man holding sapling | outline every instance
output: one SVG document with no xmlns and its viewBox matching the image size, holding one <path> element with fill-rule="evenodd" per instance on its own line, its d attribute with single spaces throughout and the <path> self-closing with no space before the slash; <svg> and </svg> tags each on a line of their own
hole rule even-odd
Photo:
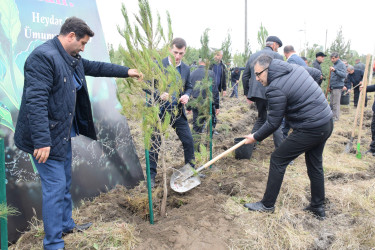
<svg viewBox="0 0 375 250">
<path fill-rule="evenodd" d="M 183 145 L 185 164 L 190 163 L 193 167 L 194 155 L 194 144 L 193 139 L 186 115 L 184 105 L 188 103 L 192 90 L 192 86 L 190 78 L 190 67 L 181 61 L 185 54 L 187 45 L 185 40 L 181 38 L 174 38 L 171 43 L 170 47 L 170 51 L 173 57 L 169 56 L 162 60 L 163 65 L 166 69 L 170 65 L 175 65 L 179 73 L 184 84 L 183 92 L 174 94 L 171 99 L 173 99 L 169 103 L 170 97 L 167 92 L 161 93 L 160 99 L 168 103 L 167 108 L 165 105 L 161 105 L 161 109 L 167 109 L 160 112 L 170 112 L 167 110 L 172 110 L 177 107 L 177 115 L 172 114 L 171 124 Z M 155 177 L 157 173 L 158 152 L 160 147 L 160 136 L 154 135 L 152 138 L 152 142 L 150 152 L 150 163 L 151 185 L 153 188 L 155 185 Z"/>
<path fill-rule="evenodd" d="M 311 212 L 320 219 L 324 219 L 325 215 L 324 200 L 325 200 L 323 162 L 322 155 L 326 141 L 330 136 L 333 129 L 332 112 L 324 95 L 318 84 L 315 83 L 313 79 L 306 70 L 302 67 L 273 58 L 268 55 L 261 55 L 254 62 L 254 74 L 259 82 L 266 88 L 265 95 L 267 99 L 269 108 L 266 121 L 257 131 L 246 136 L 247 140 L 247 144 L 263 140 L 279 128 L 284 116 L 288 119 L 290 127 L 294 130 L 271 155 L 270 163 L 270 167 L 266 190 L 262 200 L 254 203 L 247 203 L 243 205 L 252 211 L 265 212 L 274 212 L 276 200 L 280 190 L 286 168 L 290 162 L 299 156 L 300 154 L 305 153 L 305 157 L 308 175 L 311 183 L 311 203 L 304 209 Z"/>
</svg>

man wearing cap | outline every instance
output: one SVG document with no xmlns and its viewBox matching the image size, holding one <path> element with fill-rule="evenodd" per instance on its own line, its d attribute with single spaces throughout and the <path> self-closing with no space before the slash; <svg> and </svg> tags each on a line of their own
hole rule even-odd
<svg viewBox="0 0 375 250">
<path fill-rule="evenodd" d="M 316 59 L 313 63 L 313 67 L 317 69 L 322 73 L 321 65 L 320 64 L 325 61 L 324 60 L 326 56 L 323 52 L 320 52 L 316 53 Z M 319 85 L 320 86 L 323 80 L 323 75 L 322 75 L 320 80 L 317 82 Z"/>
<path fill-rule="evenodd" d="M 256 121 L 252 130 L 252 133 L 254 133 L 266 122 L 267 116 L 267 107 L 268 105 L 265 94 L 265 88 L 260 82 L 256 80 L 256 76 L 254 73 L 254 68 L 253 63 L 260 55 L 265 54 L 270 56 L 275 59 L 283 60 L 283 57 L 277 53 L 278 48 L 282 47 L 282 41 L 278 37 L 274 36 L 269 36 L 266 40 L 266 47 L 260 51 L 257 52 L 251 55 L 247 63 L 243 74 L 242 79 L 244 90 L 244 94 L 247 98 L 247 102 L 255 102 L 258 112 L 258 117 Z M 282 136 L 281 127 L 273 132 L 274 144 L 276 148 L 281 144 L 282 140 Z"/>
<path fill-rule="evenodd" d="M 340 101 L 343 88 L 344 88 L 347 71 L 345 64 L 340 60 L 339 55 L 337 52 L 333 52 L 330 57 L 331 57 L 331 61 L 334 65 L 330 67 L 331 75 L 330 81 L 331 99 L 330 104 L 333 114 L 333 119 L 334 121 L 338 121 L 340 116 Z"/>
</svg>

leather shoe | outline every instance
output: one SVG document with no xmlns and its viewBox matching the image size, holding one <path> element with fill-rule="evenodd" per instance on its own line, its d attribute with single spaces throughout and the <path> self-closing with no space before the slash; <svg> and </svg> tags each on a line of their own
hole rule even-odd
<svg viewBox="0 0 375 250">
<path fill-rule="evenodd" d="M 260 202 L 250 203 L 248 203 L 244 204 L 245 207 L 252 211 L 265 212 L 269 213 L 273 213 L 275 209 L 275 207 L 274 206 L 269 208 L 265 207 L 262 202 L 258 201 Z"/>
<path fill-rule="evenodd" d="M 326 218 L 325 215 L 325 209 L 323 205 L 322 205 L 318 207 L 312 207 L 311 204 L 309 205 L 302 210 L 306 211 L 311 212 L 316 218 L 320 220 L 324 220 Z"/>
<path fill-rule="evenodd" d="M 375 152 L 370 149 L 371 150 L 366 151 L 365 154 L 372 154 L 370 155 L 375 156 Z"/>
<path fill-rule="evenodd" d="M 82 232 L 88 229 L 93 223 L 89 222 L 90 223 L 80 224 L 82 225 L 77 225 L 72 229 L 66 232 L 63 232 L 62 235 L 64 236 L 68 234 L 70 234 L 76 232 Z"/>
</svg>

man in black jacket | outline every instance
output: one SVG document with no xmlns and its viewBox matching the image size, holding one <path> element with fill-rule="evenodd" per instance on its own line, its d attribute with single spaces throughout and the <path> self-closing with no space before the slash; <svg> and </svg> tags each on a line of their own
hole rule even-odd
<svg viewBox="0 0 375 250">
<path fill-rule="evenodd" d="M 352 65 L 349 65 L 347 68 L 348 75 L 347 79 L 348 79 L 349 84 L 353 86 L 354 94 L 354 107 L 357 107 L 360 92 L 359 87 L 362 83 L 362 81 L 364 73 L 363 71 L 359 69 L 355 69 Z M 366 107 L 367 105 L 367 96 L 366 94 L 365 105 Z"/>
<path fill-rule="evenodd" d="M 201 98 L 201 105 L 207 97 L 206 91 L 202 85 L 202 81 L 206 76 L 207 72 L 208 79 L 212 81 L 212 90 L 213 98 L 212 109 L 212 113 L 218 114 L 220 112 L 219 97 L 219 92 L 217 86 L 213 80 L 215 76 L 212 70 L 208 70 L 206 73 L 206 64 L 201 58 L 199 61 L 199 65 L 197 69 L 191 73 L 191 80 L 193 88 L 192 97 L 195 99 Z M 192 108 L 193 116 L 193 130 L 195 135 L 194 138 L 195 142 L 194 143 L 195 146 L 198 146 L 198 140 L 197 136 L 204 132 L 204 124 L 206 119 L 201 117 L 207 117 L 207 110 L 198 109 L 197 107 Z"/>
<path fill-rule="evenodd" d="M 375 102 L 374 102 L 372 107 L 373 115 L 371 125 L 371 130 L 372 140 L 370 145 L 370 149 L 364 153 L 369 154 L 370 154 L 373 156 L 375 156 Z M 375 85 L 368 85 L 366 89 L 366 93 L 369 92 L 375 92 Z M 360 86 L 360 92 L 362 89 L 362 83 Z"/>
<path fill-rule="evenodd" d="M 276 59 L 283 60 L 283 57 L 277 53 L 278 48 L 282 47 L 282 41 L 278 37 L 274 36 L 269 36 L 266 40 L 266 47 L 262 50 L 251 55 L 245 67 L 242 78 L 242 81 L 244 89 L 244 94 L 247 98 L 248 103 L 255 102 L 258 113 L 258 117 L 252 129 L 252 133 L 256 132 L 266 121 L 267 115 L 267 106 L 268 106 L 265 94 L 265 87 L 258 81 L 254 72 L 254 67 L 253 63 L 261 54 L 266 54 Z M 276 148 L 280 145 L 283 139 L 281 127 L 273 133 L 274 144 Z"/>
<path fill-rule="evenodd" d="M 321 63 L 325 61 L 324 60 L 326 56 L 323 52 L 320 52 L 316 53 L 316 59 L 313 63 L 313 67 L 317 69 L 322 73 L 321 64 Z M 320 87 L 323 80 L 323 74 L 320 79 L 317 83 L 318 83 Z"/>
<path fill-rule="evenodd" d="M 261 201 L 254 203 L 248 203 L 244 205 L 250 210 L 265 212 L 273 212 L 275 203 L 280 190 L 286 168 L 289 163 L 304 152 L 308 174 L 311 184 L 311 202 L 309 206 L 305 208 L 321 219 L 325 217 L 324 201 L 325 197 L 324 190 L 324 175 L 322 163 L 322 155 L 326 140 L 330 137 L 333 127 L 332 112 L 322 91 L 304 68 L 275 59 L 267 55 L 263 55 L 255 60 L 254 71 L 258 81 L 262 83 L 266 88 L 266 95 L 269 105 L 267 120 L 261 128 L 254 133 L 247 135 L 247 143 L 251 143 L 264 140 L 279 127 L 284 116 L 294 130 L 271 155 L 269 173 L 266 191 Z"/>
<path fill-rule="evenodd" d="M 79 53 L 84 51 L 85 46 L 94 33 L 84 21 L 75 17 L 67 18 L 61 29 L 59 35 L 36 48 L 26 60 L 24 68 L 25 79 L 21 105 L 14 137 L 16 146 L 22 150 L 33 155 L 33 159 L 41 179 L 42 189 L 42 208 L 45 237 L 43 241 L 44 249 L 64 249 L 62 234 L 85 230 L 93 223 L 87 223 L 83 225 L 76 225 L 72 218 L 72 201 L 70 192 L 72 156 L 71 137 L 83 135 L 95 140 L 96 136 L 85 75 L 100 77 L 130 77 L 142 78 L 136 70 L 122 66 L 108 63 L 90 61 L 82 58 Z"/>
</svg>

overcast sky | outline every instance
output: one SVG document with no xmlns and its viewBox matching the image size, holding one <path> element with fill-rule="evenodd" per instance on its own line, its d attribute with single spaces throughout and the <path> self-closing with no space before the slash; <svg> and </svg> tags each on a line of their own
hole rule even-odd
<svg viewBox="0 0 375 250">
<path fill-rule="evenodd" d="M 338 31 L 341 25 L 345 41 L 351 40 L 351 48 L 357 51 L 361 54 L 374 53 L 375 43 L 375 1 L 371 0 L 344 1 L 336 0 L 317 0 L 305 1 L 301 0 L 283 1 L 270 0 L 266 1 L 254 1 L 248 0 L 248 38 L 253 52 L 260 49 L 257 40 L 257 33 L 261 24 L 268 30 L 269 34 L 278 36 L 282 41 L 284 45 L 293 45 L 297 52 L 303 49 L 305 41 L 311 46 L 316 43 L 324 47 L 327 33 L 327 48 L 336 37 Z M 174 37 L 182 37 L 187 41 L 188 45 L 196 48 L 200 48 L 200 38 L 206 28 L 209 28 L 210 47 L 220 47 L 229 30 L 232 40 L 232 54 L 236 52 L 243 52 L 245 41 L 245 0 L 183 0 L 165 0 L 153 1 L 149 0 L 150 5 L 156 17 L 156 10 L 161 15 L 161 19 L 166 29 L 166 11 L 168 10 L 171 16 Z M 119 43 L 124 44 L 124 39 L 118 34 L 116 26 L 124 27 L 124 20 L 121 13 L 121 4 L 125 4 L 129 14 L 138 12 L 138 0 L 96 0 L 107 44 L 113 44 L 116 48 Z M 278 51 L 282 54 L 282 49 Z"/>
</svg>

